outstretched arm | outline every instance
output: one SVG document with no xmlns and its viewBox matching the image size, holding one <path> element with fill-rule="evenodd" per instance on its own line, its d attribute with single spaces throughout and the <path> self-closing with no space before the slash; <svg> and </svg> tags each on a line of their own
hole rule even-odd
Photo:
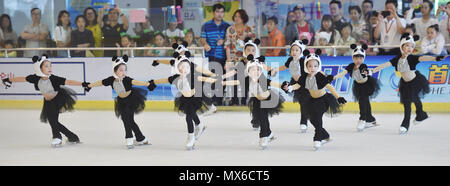
<svg viewBox="0 0 450 186">
<path fill-rule="evenodd" d="M 78 86 L 82 86 L 82 82 L 71 80 L 66 80 L 65 83 L 67 85 Z"/>
<path fill-rule="evenodd" d="M 347 70 L 343 70 L 343 71 L 335 76 L 334 77 L 333 79 L 335 80 L 341 78 L 347 74 L 349 72 Z"/>
<path fill-rule="evenodd" d="M 268 70 L 271 72 L 270 76 L 275 76 L 279 71 L 283 71 L 287 69 L 289 69 L 284 65 L 274 68 L 270 69 L 272 70 Z"/>
<path fill-rule="evenodd" d="M 427 61 L 441 61 L 447 58 L 449 56 L 436 56 L 438 57 L 430 56 L 421 56 L 420 58 L 419 56 L 419 60 L 420 62 Z"/>
<path fill-rule="evenodd" d="M 375 73 L 382 70 L 383 69 L 387 67 L 392 66 L 391 62 L 388 62 L 384 63 L 380 65 L 374 69 L 373 70 L 372 72 Z"/>
<path fill-rule="evenodd" d="M 197 66 L 195 69 L 196 71 L 209 76 L 212 77 L 216 77 L 216 74 L 215 74 L 209 70 L 201 67 L 202 66 Z"/>
<path fill-rule="evenodd" d="M 149 82 L 145 82 L 136 80 L 132 80 L 132 84 L 138 86 L 148 86 L 151 84 Z"/>
<path fill-rule="evenodd" d="M 102 81 L 103 80 L 98 80 L 100 81 L 97 81 L 88 85 L 89 89 L 90 88 L 96 87 L 103 86 Z"/>
<path fill-rule="evenodd" d="M 7 79 L 11 82 L 27 82 L 26 79 L 26 77 L 17 77 L 15 78 L 5 78 Z"/>
</svg>

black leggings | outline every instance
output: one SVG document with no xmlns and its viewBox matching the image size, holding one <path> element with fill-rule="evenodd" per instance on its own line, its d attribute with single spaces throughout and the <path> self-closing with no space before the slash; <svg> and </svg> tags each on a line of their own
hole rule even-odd
<svg viewBox="0 0 450 186">
<path fill-rule="evenodd" d="M 124 112 L 121 114 L 121 118 L 124 124 L 125 130 L 125 138 L 132 138 L 133 136 L 133 131 L 136 136 L 136 141 L 141 141 L 145 139 L 145 135 L 144 137 L 138 126 L 134 120 L 134 113 L 132 112 Z"/>
<path fill-rule="evenodd" d="M 371 106 L 369 98 L 369 96 L 362 96 L 359 98 L 359 102 L 360 116 L 359 120 L 362 120 L 368 122 L 372 122 L 376 120 L 373 116 L 371 110 Z"/>
<path fill-rule="evenodd" d="M 404 118 L 402 123 L 401 126 L 407 128 L 405 129 L 409 129 L 410 124 L 411 110 L 411 104 L 414 103 L 416 107 L 416 120 L 421 121 L 427 118 L 428 117 L 426 112 L 423 111 L 423 108 L 422 103 L 418 97 L 417 97 L 412 100 L 407 100 L 403 103 L 404 109 Z"/>
<path fill-rule="evenodd" d="M 253 112 L 253 118 L 258 122 L 259 122 L 260 127 L 260 131 L 259 136 L 260 138 L 269 136 L 271 134 L 270 125 L 269 121 L 268 116 L 269 115 L 266 109 L 260 108 L 253 108 L 255 109 Z"/>
<path fill-rule="evenodd" d="M 194 111 L 195 112 L 191 112 L 187 114 L 186 115 L 186 119 L 188 131 L 188 133 L 194 133 L 194 122 L 196 126 L 197 125 L 201 124 L 200 123 L 200 121 L 196 112 Z"/>
<path fill-rule="evenodd" d="M 313 140 L 316 141 L 320 141 L 326 139 L 328 139 L 330 136 L 327 131 L 323 128 L 323 119 L 322 121 L 323 115 L 327 109 L 325 105 L 326 105 L 326 103 L 321 101 L 316 101 L 312 103 L 307 103 L 310 104 L 323 104 L 321 105 L 314 105 L 317 107 L 321 108 L 320 111 L 315 110 L 317 109 L 312 109 L 309 111 L 310 121 L 314 127 L 315 129 L 315 134 Z M 311 106 L 308 108 L 312 108 Z"/>
<path fill-rule="evenodd" d="M 65 135 L 68 139 L 68 140 L 72 142 L 79 141 L 79 140 L 78 136 L 69 130 L 63 125 L 59 122 L 59 111 L 55 102 L 46 103 L 50 106 L 47 107 L 48 118 L 48 121 L 51 127 L 53 138 L 63 139 L 62 138 L 61 133 Z"/>
<path fill-rule="evenodd" d="M 307 111 L 306 104 L 300 103 L 300 113 L 301 111 L 300 124 L 308 125 L 307 124 L 308 117 L 306 113 L 307 113 Z"/>
</svg>

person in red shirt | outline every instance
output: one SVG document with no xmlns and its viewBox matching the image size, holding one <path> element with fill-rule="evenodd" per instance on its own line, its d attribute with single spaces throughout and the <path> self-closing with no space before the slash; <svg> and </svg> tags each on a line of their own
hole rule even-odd
<svg viewBox="0 0 450 186">
<path fill-rule="evenodd" d="M 285 47 L 286 43 L 284 36 L 280 30 L 278 30 L 278 20 L 275 16 L 271 17 L 267 20 L 266 26 L 269 33 L 268 36 L 268 41 L 267 46 Z M 266 52 L 266 56 L 278 56 L 285 55 L 285 49 L 268 49 Z"/>
<path fill-rule="evenodd" d="M 295 13 L 297 14 L 298 18 L 295 24 L 290 24 L 286 29 L 284 34 L 285 36 L 285 40 L 288 42 L 292 42 L 298 39 L 300 35 L 304 32 L 315 33 L 315 31 L 312 24 L 306 20 L 306 12 L 305 8 L 301 5 L 299 5 L 294 8 Z"/>
</svg>

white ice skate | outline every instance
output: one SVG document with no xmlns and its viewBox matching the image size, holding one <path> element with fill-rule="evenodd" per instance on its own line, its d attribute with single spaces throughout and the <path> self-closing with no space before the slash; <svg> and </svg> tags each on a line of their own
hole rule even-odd
<svg viewBox="0 0 450 186">
<path fill-rule="evenodd" d="M 400 135 L 406 135 L 408 131 L 409 130 L 404 127 L 400 127 L 399 132 Z"/>
<path fill-rule="evenodd" d="M 326 138 L 328 139 L 321 140 L 321 144 L 323 145 L 332 141 L 332 139 L 330 138 Z"/>
<path fill-rule="evenodd" d="M 207 126 L 202 123 L 198 124 L 200 125 L 195 126 L 194 133 L 195 135 L 195 139 L 198 140 L 206 128 L 206 127 Z"/>
<path fill-rule="evenodd" d="M 360 120 L 358 121 L 357 130 L 358 132 L 362 132 L 366 127 L 366 122 L 364 120 Z"/>
<path fill-rule="evenodd" d="M 126 145 L 128 149 L 133 149 L 134 147 L 134 139 L 132 138 L 126 138 Z"/>
<path fill-rule="evenodd" d="M 186 149 L 188 150 L 192 150 L 194 149 L 195 141 L 195 134 L 191 133 L 190 134 L 189 132 L 188 137 L 186 144 Z"/>
<path fill-rule="evenodd" d="M 269 136 L 260 138 L 260 140 L 259 144 L 261 149 L 263 150 L 267 149 L 268 144 L 278 138 L 275 138 L 277 137 L 273 135 L 273 134 L 272 132 Z"/>
<path fill-rule="evenodd" d="M 138 146 L 147 145 L 151 145 L 147 139 L 148 138 L 143 138 L 145 139 L 139 142 L 137 140 L 136 143 Z"/>
<path fill-rule="evenodd" d="M 208 116 L 213 114 L 217 112 L 217 110 L 216 106 L 212 104 L 209 108 L 208 106 L 208 110 L 202 115 L 207 116 Z"/>
<path fill-rule="evenodd" d="M 62 140 L 58 138 L 54 138 L 52 141 L 51 146 L 55 148 L 60 147 L 62 147 Z"/>
<path fill-rule="evenodd" d="M 322 146 L 322 142 L 320 141 L 314 141 L 314 143 L 313 150 L 316 151 Z"/>
<path fill-rule="evenodd" d="M 380 125 L 375 121 L 371 121 L 373 122 L 366 122 L 366 125 L 365 127 L 366 129 L 369 128 L 375 127 Z"/>
<path fill-rule="evenodd" d="M 306 133 L 307 132 L 307 128 L 308 128 L 306 124 L 300 124 L 300 129 L 301 133 Z"/>
</svg>

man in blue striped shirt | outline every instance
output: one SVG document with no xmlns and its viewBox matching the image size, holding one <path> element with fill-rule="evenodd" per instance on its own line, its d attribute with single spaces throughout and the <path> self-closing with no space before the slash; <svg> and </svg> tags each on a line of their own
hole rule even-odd
<svg viewBox="0 0 450 186">
<path fill-rule="evenodd" d="M 215 4 L 213 7 L 213 19 L 207 22 L 202 26 L 201 31 L 201 43 L 205 49 L 206 53 L 205 57 L 208 57 L 209 61 L 209 67 L 210 71 L 215 73 L 220 76 L 223 74 L 223 70 L 225 65 L 226 58 L 226 54 L 224 49 L 224 45 L 226 34 L 226 29 L 230 26 L 227 22 L 223 21 L 225 7 L 220 4 Z M 213 84 L 211 88 L 213 89 L 214 95 L 212 99 L 214 105 L 222 105 L 224 87 L 217 87 Z"/>
<path fill-rule="evenodd" d="M 214 16 L 212 20 L 207 22 L 202 26 L 201 31 L 201 42 L 206 51 L 206 57 L 208 57 L 210 62 L 215 61 L 221 63 L 221 65 L 224 65 L 226 58 L 226 54 L 223 45 L 225 41 L 226 31 L 229 26 L 230 26 L 227 22 L 223 21 L 225 7 L 220 4 L 215 4 L 213 7 Z"/>
</svg>

